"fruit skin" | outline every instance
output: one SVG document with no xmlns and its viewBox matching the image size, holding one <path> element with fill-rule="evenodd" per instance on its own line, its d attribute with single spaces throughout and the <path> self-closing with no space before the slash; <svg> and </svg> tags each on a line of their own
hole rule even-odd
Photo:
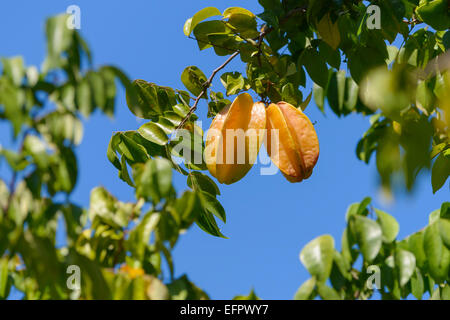
<svg viewBox="0 0 450 320">
<path fill-rule="evenodd" d="M 267 120 L 267 138 L 265 143 L 269 156 L 274 163 L 282 172 L 288 181 L 293 182 L 299 182 L 309 177 L 318 159 L 319 153 L 319 145 L 318 138 L 313 125 L 306 115 L 299 109 L 285 102 L 279 102 L 276 104 L 271 103 L 266 110 Z M 275 133 L 278 132 L 278 140 Z M 275 129 L 279 131 L 271 131 Z"/>
<path fill-rule="evenodd" d="M 207 135 L 205 153 L 205 161 L 209 171 L 220 183 L 229 184 L 236 182 L 244 177 L 251 168 L 257 157 L 264 135 L 264 131 L 266 124 L 266 114 L 265 105 L 261 102 L 253 103 L 253 100 L 248 93 L 243 93 L 234 99 L 232 104 L 219 112 L 213 120 Z M 245 134 L 245 140 L 236 138 L 226 134 L 234 133 L 239 134 L 239 128 L 242 134 Z M 240 140 L 243 144 L 245 141 L 245 145 L 239 143 Z M 234 160 L 231 158 L 234 153 Z M 242 152 L 237 152 L 239 148 Z M 245 154 L 241 153 L 245 150 Z M 227 162 L 227 155 L 229 159 Z"/>
</svg>

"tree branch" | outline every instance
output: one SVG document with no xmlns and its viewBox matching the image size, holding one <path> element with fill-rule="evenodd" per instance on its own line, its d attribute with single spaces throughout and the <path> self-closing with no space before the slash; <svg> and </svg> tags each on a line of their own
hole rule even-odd
<svg viewBox="0 0 450 320">
<path fill-rule="evenodd" d="M 236 57 L 239 53 L 239 51 L 236 51 L 221 65 L 215 69 L 213 71 L 211 75 L 208 79 L 203 85 L 203 89 L 200 93 L 196 98 L 193 105 L 185 117 L 180 123 L 177 128 L 178 129 L 182 128 L 195 110 L 196 110 L 198 104 L 201 97 L 207 93 L 207 89 L 210 87 L 213 80 L 216 74 L 221 70 Z"/>
</svg>

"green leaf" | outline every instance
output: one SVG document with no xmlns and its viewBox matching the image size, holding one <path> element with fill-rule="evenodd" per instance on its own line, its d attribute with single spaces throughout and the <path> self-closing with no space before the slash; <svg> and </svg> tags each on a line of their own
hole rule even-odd
<svg viewBox="0 0 450 320">
<path fill-rule="evenodd" d="M 114 117 L 115 101 L 117 92 L 115 80 L 115 74 L 112 70 L 108 68 L 102 67 L 98 72 L 102 78 L 104 86 L 105 101 L 104 105 L 102 109 L 103 112 L 110 117 Z"/>
<path fill-rule="evenodd" d="M 159 104 L 158 97 L 157 86 L 144 80 L 137 79 L 133 81 L 131 85 L 127 87 L 126 94 L 127 103 L 128 107 L 132 113 L 138 117 L 146 119 L 150 119 L 160 114 L 162 111 Z"/>
<path fill-rule="evenodd" d="M 229 55 L 237 51 L 240 44 L 241 38 L 234 34 L 208 34 L 208 42 L 213 44 L 214 52 L 215 50 L 216 55 L 220 56 L 224 56 Z"/>
<path fill-rule="evenodd" d="M 136 142 L 125 134 L 120 134 L 120 140 L 117 146 L 117 150 L 126 157 L 130 164 L 141 163 L 145 163 L 149 157 L 144 147 Z"/>
<path fill-rule="evenodd" d="M 163 130 L 165 134 L 171 134 L 176 128 L 176 127 L 173 123 L 173 122 L 168 119 L 167 119 L 164 117 L 159 117 L 158 121 L 154 123 L 158 126 Z"/>
<path fill-rule="evenodd" d="M 213 43 L 209 40 L 208 36 L 214 34 L 220 34 L 225 35 L 231 33 L 232 31 L 223 21 L 219 20 L 214 20 L 212 21 L 207 21 L 199 23 L 194 29 L 193 33 L 198 45 L 200 50 L 204 50 L 213 46 Z"/>
<path fill-rule="evenodd" d="M 161 158 L 157 158 L 153 159 L 149 159 L 144 165 L 138 166 L 133 170 L 133 177 L 136 184 L 136 195 L 148 200 L 150 199 L 155 203 L 159 203 L 161 199 L 168 196 L 172 188 L 172 166 L 169 160 Z"/>
<path fill-rule="evenodd" d="M 255 17 L 244 13 L 234 13 L 229 16 L 228 23 L 234 29 L 235 33 L 237 33 L 243 38 L 255 38 L 259 36 L 259 32 L 257 30 L 257 23 Z"/>
<path fill-rule="evenodd" d="M 223 13 L 223 18 L 226 19 L 230 17 L 231 15 L 236 14 L 242 14 L 247 15 L 251 17 L 255 17 L 255 15 L 250 11 L 246 9 L 238 7 L 230 7 L 226 9 L 225 9 Z"/>
<path fill-rule="evenodd" d="M 332 288 L 326 285 L 325 283 L 319 282 L 317 285 L 317 289 L 320 296 L 323 300 L 341 300 L 341 298 L 337 292 Z"/>
<path fill-rule="evenodd" d="M 416 94 L 416 98 L 417 106 L 423 110 L 428 114 L 429 114 L 433 111 L 435 103 L 435 99 L 434 96 L 431 91 L 427 86 L 427 82 L 426 81 L 422 81 L 418 83 Z"/>
<path fill-rule="evenodd" d="M 281 92 L 281 96 L 282 100 L 291 104 L 295 107 L 297 107 L 301 104 L 302 100 L 302 92 L 297 89 L 296 89 L 292 83 L 287 83 L 287 84 L 283 86 Z"/>
<path fill-rule="evenodd" d="M 67 27 L 67 20 L 69 16 L 65 14 L 56 16 L 47 19 L 45 27 L 47 40 L 47 56 L 43 66 L 43 72 L 46 73 L 51 69 L 56 67 L 60 67 L 64 63 L 64 59 L 60 57 L 60 54 L 68 49 L 72 43 L 73 37 L 72 37 L 74 30 Z"/>
<path fill-rule="evenodd" d="M 379 66 L 386 65 L 385 61 L 387 54 L 383 55 L 380 51 L 370 47 L 358 47 L 353 53 L 349 55 L 348 60 L 348 66 L 351 75 L 354 81 L 359 84 L 364 77 L 368 71 Z"/>
<path fill-rule="evenodd" d="M 93 98 L 94 98 L 95 105 L 101 109 L 103 109 L 106 103 L 106 98 L 105 85 L 103 79 L 99 73 L 95 72 L 90 72 L 87 74 L 87 78 L 90 84 L 90 86 Z"/>
<path fill-rule="evenodd" d="M 325 61 L 321 55 L 314 49 L 310 48 L 304 50 L 302 54 L 300 55 L 298 64 L 300 69 L 302 65 L 304 65 L 309 75 L 314 82 L 322 88 L 326 88 L 328 83 L 328 69 Z"/>
<path fill-rule="evenodd" d="M 222 93 L 221 92 L 217 92 L 217 93 L 210 90 L 210 96 L 211 100 L 208 104 L 208 112 L 207 116 L 209 117 L 213 117 L 229 104 L 231 104 L 230 100 L 224 98 Z"/>
<path fill-rule="evenodd" d="M 86 281 L 86 289 L 90 288 L 90 292 L 86 292 L 86 295 L 91 297 L 92 299 L 107 300 L 112 300 L 111 289 L 105 280 L 105 274 L 99 264 L 93 261 L 84 255 L 79 253 L 75 250 L 71 250 L 69 254 L 69 258 L 76 265 L 80 266 L 80 269 L 87 271 L 83 281 Z"/>
<path fill-rule="evenodd" d="M 324 113 L 324 100 L 326 95 L 326 91 L 321 87 L 318 85 L 314 83 L 313 86 L 313 92 L 314 100 L 318 108 Z"/>
<path fill-rule="evenodd" d="M 0 259 L 0 298 L 1 300 L 6 299 L 9 295 L 9 290 L 11 286 L 11 282 L 9 277 L 8 276 L 9 272 L 8 271 L 8 258 L 4 257 Z"/>
<path fill-rule="evenodd" d="M 146 139 L 150 141 L 159 145 L 164 145 L 168 142 L 168 138 L 164 131 L 156 124 L 152 122 L 148 122 L 140 127 L 138 130 L 139 134 Z"/>
<path fill-rule="evenodd" d="M 440 209 L 440 217 L 444 219 L 450 219 L 450 202 L 443 202 Z"/>
<path fill-rule="evenodd" d="M 432 159 L 442 152 L 444 150 L 447 148 L 447 144 L 448 143 L 444 142 L 433 146 L 430 156 Z"/>
<path fill-rule="evenodd" d="M 0 112 L 1 118 L 5 118 L 11 121 L 14 131 L 14 137 L 16 137 L 19 133 L 23 123 L 27 120 L 27 117 L 22 110 L 23 110 L 23 102 L 24 94 L 23 90 L 14 85 L 10 79 L 5 77 L 0 77 L 0 102 L 3 106 Z"/>
<path fill-rule="evenodd" d="M 200 199 L 201 204 L 204 209 L 208 212 L 212 213 L 213 214 L 220 219 L 225 223 L 226 221 L 226 217 L 225 210 L 217 199 L 209 193 L 202 191 L 201 191 L 197 193 Z"/>
<path fill-rule="evenodd" d="M 423 242 L 424 249 L 427 259 L 429 272 L 436 282 L 440 283 L 447 279 L 448 274 L 450 265 L 450 250 L 444 246 L 443 242 L 440 236 L 439 224 L 435 222 L 430 225 L 426 227 L 424 235 Z"/>
<path fill-rule="evenodd" d="M 203 153 L 204 147 L 203 136 L 203 132 L 201 128 L 197 125 L 193 123 L 189 123 L 183 128 L 187 130 L 181 130 L 176 132 L 176 137 L 172 141 L 172 145 L 176 144 L 171 150 L 172 154 L 177 157 L 183 157 L 186 165 L 188 169 L 197 170 L 206 170 L 206 164 L 204 160 Z"/>
<path fill-rule="evenodd" d="M 173 108 L 174 113 L 176 113 L 179 117 L 184 118 L 188 113 L 190 109 L 191 108 L 187 105 L 181 104 L 176 104 L 178 105 L 174 105 Z"/>
<path fill-rule="evenodd" d="M 419 268 L 423 268 L 427 260 L 426 255 L 424 250 L 423 239 L 423 232 L 418 232 L 408 237 L 408 241 L 409 251 L 411 251 L 415 256 L 416 260 L 416 264 Z"/>
<path fill-rule="evenodd" d="M 359 215 L 363 215 L 367 216 L 368 212 L 367 208 L 371 202 L 373 200 L 369 197 L 365 197 L 359 204 L 356 214 Z"/>
<path fill-rule="evenodd" d="M 81 143 L 83 135 L 83 126 L 81 120 L 71 112 L 59 111 L 53 111 L 41 118 L 37 125 L 38 130 L 50 145 L 56 144 L 57 145 L 61 145 L 67 142 L 77 145 Z"/>
<path fill-rule="evenodd" d="M 21 154 L 19 154 L 13 151 L 5 149 L 1 149 L 0 151 L 0 155 L 4 156 L 8 164 L 13 170 L 14 171 L 21 171 L 25 169 L 29 164 L 29 161 Z"/>
<path fill-rule="evenodd" d="M 313 91 L 311 91 L 309 95 L 307 97 L 298 107 L 299 108 L 303 111 L 304 111 L 310 102 L 312 97 Z"/>
<path fill-rule="evenodd" d="M 386 64 L 389 65 L 394 62 L 397 57 L 399 53 L 399 49 L 395 46 L 387 46 L 388 56 L 388 57 L 386 60 Z"/>
<path fill-rule="evenodd" d="M 120 141 L 120 133 L 117 133 L 113 134 L 108 145 L 107 152 L 107 157 L 112 164 L 119 170 L 121 169 L 121 165 L 116 153 L 116 149 L 118 144 Z"/>
<path fill-rule="evenodd" d="M 185 68 L 181 76 L 181 80 L 182 82 L 188 90 L 196 96 L 198 96 L 202 91 L 207 80 L 206 76 L 204 74 L 198 67 L 194 66 L 190 66 Z"/>
<path fill-rule="evenodd" d="M 344 258 L 344 254 L 342 254 L 335 250 L 334 253 L 333 257 L 333 261 L 342 276 L 346 279 L 350 281 L 351 281 L 351 276 L 350 271 L 349 273 L 351 267 L 349 262 L 351 262 Z"/>
<path fill-rule="evenodd" d="M 431 178 L 431 182 L 433 190 L 433 193 L 435 193 L 444 185 L 450 174 L 450 157 L 445 157 L 442 152 L 437 158 L 434 163 L 432 169 Z"/>
<path fill-rule="evenodd" d="M 335 51 L 338 47 L 340 43 L 340 34 L 338 24 L 337 22 L 332 22 L 329 14 L 325 14 L 317 24 L 317 30 L 322 39 Z"/>
<path fill-rule="evenodd" d="M 380 226 L 374 221 L 366 217 L 362 216 L 352 216 L 349 221 L 351 230 L 354 235 L 357 242 L 359 246 L 365 260 L 371 262 L 377 255 L 381 247 L 382 243 L 382 230 Z"/>
<path fill-rule="evenodd" d="M 220 78 L 223 85 L 225 87 L 227 96 L 236 94 L 243 90 L 245 86 L 245 82 L 244 78 L 241 73 L 237 72 L 228 72 L 223 74 L 222 74 Z"/>
<path fill-rule="evenodd" d="M 20 56 L 16 56 L 18 57 L 6 58 L 1 58 L 1 60 L 3 67 L 3 72 L 6 76 L 10 78 L 14 84 L 14 85 L 19 86 L 22 84 L 22 81 L 25 74 L 24 62 L 22 57 Z"/>
<path fill-rule="evenodd" d="M 200 212 L 201 208 L 199 206 L 199 200 L 195 192 L 187 190 L 182 195 L 182 196 L 177 198 L 175 203 L 174 208 L 180 218 L 182 223 L 180 228 L 185 228 L 189 227 L 196 217 L 196 215 Z"/>
<path fill-rule="evenodd" d="M 450 48 L 450 30 L 448 31 L 443 35 L 442 40 L 443 43 L 446 50 L 449 50 Z"/>
<path fill-rule="evenodd" d="M 71 240 L 76 241 L 80 235 L 83 231 L 83 229 L 87 222 L 87 210 L 73 204 L 68 204 L 61 208 L 65 223 L 68 237 Z"/>
<path fill-rule="evenodd" d="M 430 299 L 431 300 L 439 300 L 441 299 L 440 294 L 440 287 L 437 287 L 432 293 Z"/>
<path fill-rule="evenodd" d="M 49 53 L 54 54 L 58 54 L 67 49 L 71 41 L 70 37 L 72 33 L 72 29 L 67 28 L 67 21 L 68 15 L 64 14 L 49 18 L 46 23 L 46 31 L 47 41 Z"/>
<path fill-rule="evenodd" d="M 380 30 L 386 40 L 387 39 L 391 44 L 394 41 L 398 33 L 402 33 L 407 32 L 406 24 L 403 23 L 402 20 L 405 14 L 405 2 L 400 0 L 390 0 L 388 1 L 384 0 L 379 3 L 380 10 L 381 16 L 380 18 L 381 22 L 381 30 Z"/>
<path fill-rule="evenodd" d="M 32 234 L 29 229 L 24 231 L 19 240 L 17 245 L 17 249 L 21 254 L 22 259 L 24 259 L 24 263 L 27 267 L 27 271 L 32 270 L 33 279 L 36 280 L 35 284 L 40 288 L 44 287 L 51 291 L 61 289 L 64 282 L 62 281 L 65 271 L 64 265 L 60 262 L 57 255 L 57 251 L 53 243 L 49 238 Z"/>
<path fill-rule="evenodd" d="M 341 70 L 333 73 L 330 79 L 328 86 L 327 96 L 330 107 L 334 111 L 336 115 L 340 116 L 341 115 L 344 103 L 345 95 L 346 81 L 345 70 Z"/>
<path fill-rule="evenodd" d="M 343 108 L 344 114 L 347 114 L 353 111 L 357 104 L 358 100 L 359 91 L 359 87 L 353 79 L 347 76 L 346 80 L 345 99 L 344 97 Z"/>
<path fill-rule="evenodd" d="M 126 90 L 126 98 L 127 104 L 129 108 L 136 116 L 136 113 L 132 111 L 138 108 L 140 102 L 138 100 L 138 93 L 132 82 L 131 82 L 126 74 L 120 69 L 116 67 L 112 66 L 104 66 L 101 68 L 105 71 L 109 71 L 113 73 L 121 83 Z"/>
<path fill-rule="evenodd" d="M 72 192 L 72 191 L 76 184 L 77 180 L 77 163 L 76 156 L 74 152 L 71 148 L 64 147 L 59 149 L 59 156 L 57 160 L 56 172 L 56 176 L 57 180 L 52 182 L 57 183 L 58 187 L 54 189 L 64 191 L 68 193 Z"/>
<path fill-rule="evenodd" d="M 338 50 L 334 50 L 326 43 L 322 41 L 318 44 L 319 52 L 330 66 L 338 70 L 339 70 L 341 63 L 341 58 L 340 51 Z"/>
<path fill-rule="evenodd" d="M 181 116 L 175 112 L 169 111 L 168 111 L 164 113 L 164 118 L 171 122 L 173 125 L 174 126 L 178 126 L 181 122 L 183 120 L 183 116 Z M 175 106 L 174 107 L 175 109 Z"/>
<path fill-rule="evenodd" d="M 114 197 L 103 187 L 97 187 L 91 190 L 89 212 L 88 211 L 89 218 L 93 225 L 92 229 L 98 228 L 99 221 L 102 224 L 106 224 L 114 228 L 122 228 L 128 225 L 135 212 L 136 205 L 132 203 L 124 203 L 119 201 Z M 96 231 L 101 233 L 101 228 Z"/>
<path fill-rule="evenodd" d="M 122 157 L 120 161 L 119 178 L 126 182 L 129 186 L 134 187 L 136 187 L 135 186 L 129 174 L 127 165 L 126 158 L 124 157 Z"/>
<path fill-rule="evenodd" d="M 221 15 L 221 13 L 217 8 L 213 7 L 206 7 L 199 11 L 192 17 L 187 20 L 184 25 L 183 29 L 185 36 L 189 36 L 194 29 L 197 24 L 206 19 L 210 17 L 215 16 Z"/>
<path fill-rule="evenodd" d="M 432 211 L 429 216 L 429 224 L 435 223 L 434 222 L 439 220 L 440 214 L 440 209 L 439 209 Z"/>
<path fill-rule="evenodd" d="M 209 193 L 213 196 L 220 195 L 220 191 L 218 187 L 214 181 L 208 176 L 202 173 L 197 171 L 192 171 L 194 172 L 189 173 L 187 180 L 187 184 L 191 189 L 195 190 L 197 187 L 202 191 Z"/>
<path fill-rule="evenodd" d="M 440 219 L 438 223 L 439 225 L 439 227 L 441 238 L 445 246 L 450 250 L 450 220 L 446 219 Z"/>
<path fill-rule="evenodd" d="M 436 30 L 445 30 L 450 28 L 450 14 L 448 8 L 448 0 L 421 0 L 418 7 L 416 8 L 416 12 L 420 19 L 429 25 Z"/>
<path fill-rule="evenodd" d="M 381 227 L 383 234 L 383 241 L 388 243 L 393 242 L 398 234 L 399 230 L 399 225 L 395 218 L 387 213 L 377 209 L 375 209 L 378 218 L 377 220 Z"/>
<path fill-rule="evenodd" d="M 145 256 L 145 252 L 147 247 L 150 240 L 151 233 L 154 231 L 158 224 L 161 216 L 160 213 L 149 211 L 151 212 L 146 213 L 142 219 L 136 227 L 130 231 L 129 236 L 126 242 L 127 248 L 131 253 L 133 257 L 140 261 L 144 260 Z"/>
<path fill-rule="evenodd" d="M 450 285 L 447 283 L 441 290 L 440 297 L 441 295 L 441 300 L 448 300 L 446 301 L 450 300 Z"/>
<path fill-rule="evenodd" d="M 39 72 L 36 66 L 30 66 L 26 68 L 26 75 L 28 83 L 28 85 L 34 87 L 38 83 L 39 79 Z"/>
<path fill-rule="evenodd" d="M 1 178 L 0 181 L 0 206 L 1 208 L 5 208 L 7 203 L 7 199 L 9 198 L 10 194 L 9 189 L 6 184 Z M 0 251 L 1 255 L 2 254 L 4 253 Z"/>
<path fill-rule="evenodd" d="M 363 210 L 365 210 L 365 207 L 363 207 L 362 208 L 361 203 L 353 203 L 348 206 L 345 217 L 346 221 L 348 222 L 351 216 L 357 215 L 362 213 L 364 211 L 359 211 L 360 207 Z"/>
<path fill-rule="evenodd" d="M 197 287 L 192 283 L 191 283 L 185 274 L 168 285 L 169 293 L 172 300 L 204 300 L 209 299 L 208 295 Z"/>
<path fill-rule="evenodd" d="M 294 296 L 294 300 L 309 300 L 313 298 L 312 296 L 314 289 L 316 285 L 316 279 L 313 277 L 306 281 L 301 285 L 297 291 Z"/>
<path fill-rule="evenodd" d="M 399 278 L 399 282 L 402 287 L 409 281 L 415 270 L 416 264 L 415 256 L 411 252 L 401 249 L 397 249 L 395 255 L 395 265 L 398 269 Z"/>
<path fill-rule="evenodd" d="M 411 278 L 411 293 L 418 299 L 422 299 L 425 290 L 424 281 L 421 273 L 419 269 L 420 268 L 415 268 L 415 272 L 413 274 Z"/>
<path fill-rule="evenodd" d="M 77 87 L 76 88 L 76 102 L 78 109 L 83 115 L 83 116 L 88 117 L 93 111 L 94 107 L 92 103 L 93 99 L 91 89 L 89 82 L 87 78 L 83 78 L 79 83 Z"/>
<path fill-rule="evenodd" d="M 359 254 L 355 248 L 353 248 L 354 242 L 354 240 L 349 228 L 345 228 L 341 239 L 341 247 L 342 257 L 351 265 L 352 265 L 358 256 Z"/>
<path fill-rule="evenodd" d="M 334 239 L 329 235 L 324 235 L 319 237 L 318 237 L 308 243 L 302 250 L 300 254 L 300 260 L 307 269 L 312 276 L 316 277 L 318 281 L 323 282 L 329 277 L 331 270 L 333 259 L 334 243 Z"/>
<path fill-rule="evenodd" d="M 235 300 L 260 300 L 254 291 L 254 289 L 252 289 L 250 293 L 246 296 L 236 296 L 232 299 Z"/>
<path fill-rule="evenodd" d="M 197 216 L 196 221 L 197 225 L 204 231 L 214 236 L 225 238 L 227 238 L 227 237 L 223 235 L 218 226 L 212 214 L 206 211 L 202 212 Z"/>
</svg>

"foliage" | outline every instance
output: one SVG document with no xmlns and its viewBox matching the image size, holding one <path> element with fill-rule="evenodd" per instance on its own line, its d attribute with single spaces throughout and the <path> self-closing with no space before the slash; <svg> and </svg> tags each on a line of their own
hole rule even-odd
<svg viewBox="0 0 450 320">
<path fill-rule="evenodd" d="M 245 91 L 253 91 L 264 102 L 287 102 L 304 110 L 313 96 L 319 109 L 324 113 L 326 102 L 333 113 L 340 117 L 353 113 L 370 115 L 370 127 L 357 144 L 356 156 L 367 164 L 375 154 L 381 186 L 385 194 L 390 195 L 393 188 L 404 186 L 411 191 L 421 169 L 431 169 L 431 181 L 434 193 L 443 187 L 450 173 L 448 117 L 450 113 L 450 74 L 446 67 L 450 58 L 448 54 L 450 33 L 447 29 L 450 14 L 442 1 L 368 1 L 300 1 L 259 0 L 265 11 L 257 15 L 243 8 L 228 8 L 222 13 L 214 7 L 204 8 L 186 21 L 184 28 L 185 35 L 196 40 L 200 50 L 212 48 L 217 56 L 230 56 L 209 78 L 196 66 L 189 66 L 182 73 L 181 80 L 188 91 L 194 95 L 192 105 L 189 99 L 184 99 L 186 112 L 176 129 L 194 125 L 196 109 L 200 100 L 207 100 L 209 118 L 231 102 L 222 95 L 209 89 L 212 78 L 237 55 L 245 65 L 245 74 L 235 71 L 224 72 L 220 77 L 227 97 Z M 414 258 L 406 251 L 394 252 L 393 245 L 398 227 L 390 216 L 377 210 L 378 223 L 364 216 L 368 202 L 364 201 L 357 215 L 349 220 L 350 229 L 345 233 L 359 241 L 360 251 L 364 257 L 363 266 L 375 259 L 383 268 L 394 267 L 393 259 L 401 266 Z M 313 269 L 318 268 L 313 278 L 304 284 L 296 297 L 309 297 L 314 292 L 323 298 L 367 298 L 371 296 L 364 291 L 362 277 L 356 282 L 347 278 L 354 290 L 336 291 L 324 284 L 332 269 L 334 258 L 326 252 L 335 252 L 332 237 L 318 238 L 304 248 L 319 246 L 324 252 L 318 256 L 314 253 Z M 402 268 L 400 280 L 385 287 L 382 298 L 399 298 L 408 296 L 409 275 Z M 165 126 L 160 123 L 166 112 L 173 113 L 170 109 L 160 112 L 160 118 L 149 117 L 147 139 L 153 142 Z M 368 28 L 371 3 L 379 6 L 381 14 L 381 28 Z M 161 108 L 159 102 L 140 105 L 141 115 Z M 449 275 L 435 280 L 432 269 L 421 269 L 423 276 L 443 284 Z M 166 146 L 168 160 L 172 159 L 172 140 L 163 136 L 160 143 Z M 187 169 L 199 170 L 184 174 L 200 174 L 201 168 L 195 168 L 186 160 Z M 435 29 L 418 28 L 422 23 L 426 23 Z M 309 260 L 307 252 L 300 256 L 304 263 Z M 420 293 L 414 288 L 415 296 L 421 298 L 424 291 Z M 390 234 L 384 235 L 384 228 L 391 228 Z M 435 291 L 432 285 L 428 291 L 433 295 Z M 354 261 L 341 261 L 351 266 Z M 166 130 L 167 136 L 175 131 Z M 390 245 L 382 246 L 384 240 Z M 305 90 L 312 86 L 311 93 Z M 174 99 L 172 105 L 179 106 Z M 441 289 L 447 291 L 445 284 Z"/>
<path fill-rule="evenodd" d="M 402 240 L 397 240 L 399 226 L 394 217 L 370 205 L 371 199 L 367 198 L 360 203 L 355 203 L 349 206 L 346 215 L 347 224 L 342 236 L 340 252 L 335 248 L 333 238 L 329 235 L 321 235 L 310 242 L 301 250 L 300 259 L 312 277 L 301 285 L 295 295 L 295 299 L 313 299 L 317 297 L 336 300 L 347 299 L 369 299 L 377 288 L 383 299 L 397 299 L 406 298 L 411 295 L 418 299 L 422 299 L 426 293 L 434 300 L 449 300 L 450 287 L 448 281 L 450 262 L 450 245 L 449 241 L 450 227 L 450 202 L 444 203 L 441 208 L 432 212 L 429 218 L 429 223 L 426 227 Z"/>
<path fill-rule="evenodd" d="M 0 118 L 11 123 L 18 150 L 0 149 L 0 155 L 13 172 L 10 184 L 0 180 L 0 297 L 6 298 L 12 285 L 23 292 L 26 298 L 73 298 L 75 293 L 67 288 L 67 265 L 78 265 L 83 270 L 81 298 L 200 299 L 209 297 L 184 276 L 173 280 L 173 263 L 170 253 L 180 234 L 194 223 L 211 235 L 223 237 L 216 219 L 226 222 L 225 210 L 216 197 L 221 193 L 215 182 L 205 172 L 203 131 L 195 124 L 197 107 L 204 101 L 210 118 L 230 103 L 230 95 L 251 91 L 264 102 L 285 101 L 304 110 L 312 98 L 323 113 L 326 105 L 339 117 L 354 113 L 370 116 L 370 126 L 356 147 L 357 158 L 368 163 L 374 154 L 382 188 L 389 194 L 394 187 L 404 186 L 411 190 L 420 171 L 431 168 L 431 181 L 434 193 L 444 186 L 450 173 L 449 128 L 450 118 L 449 28 L 450 14 L 443 1 L 381 0 L 377 1 L 259 0 L 264 12 L 257 15 L 243 8 L 229 8 L 222 12 L 212 7 L 203 9 L 187 20 L 184 26 L 185 35 L 196 40 L 200 50 L 211 49 L 219 56 L 228 57 L 208 78 L 197 66 L 189 66 L 181 73 L 181 81 L 187 90 L 171 88 L 140 79 L 129 82 L 123 72 L 111 65 L 93 69 L 90 49 L 78 33 L 65 27 L 66 16 L 50 18 L 46 24 L 47 56 L 39 72 L 35 66 L 26 67 L 21 56 L 3 60 L 0 81 Z M 382 298 L 422 297 L 427 290 L 433 298 L 448 298 L 448 203 L 433 215 L 428 227 L 401 241 L 396 240 L 398 225 L 390 215 L 368 207 L 369 199 L 350 207 L 340 253 L 329 235 L 316 238 L 305 247 L 299 257 L 313 277 L 300 287 L 295 298 L 365 299 L 371 295 L 364 287 L 369 263 L 378 266 L 387 275 L 382 290 Z M 136 203 L 122 203 L 102 188 L 92 190 L 90 208 L 84 209 L 69 201 L 77 178 L 77 161 L 74 151 L 82 136 L 81 116 L 87 117 L 97 109 L 108 115 L 113 116 L 117 79 L 126 89 L 128 107 L 133 114 L 149 121 L 136 130 L 113 133 L 107 151 L 107 157 L 118 170 L 119 177 L 135 190 Z M 379 5 L 381 14 L 381 28 L 369 29 L 367 24 L 372 18 L 366 8 L 371 4 Z M 173 173 L 184 175 L 189 189 L 178 196 L 172 184 Z M 55 236 L 61 220 L 67 232 L 67 244 L 57 248 Z M 221 72 L 238 55 L 245 67 L 245 74 L 235 71 Z M 219 72 L 225 93 L 210 90 L 211 81 Z M 163 273 L 163 260 L 169 267 L 168 278 Z M 362 259 L 361 270 L 354 264 L 358 256 Z M 256 298 L 252 290 L 248 298 Z M 378 220 L 369 219 L 375 213 Z"/>
<path fill-rule="evenodd" d="M 197 208 L 202 204 L 224 217 L 223 210 L 212 195 L 187 191 L 177 198 L 172 182 L 172 165 L 168 160 L 156 157 L 151 160 L 141 142 L 151 151 L 160 146 L 156 143 L 148 142 L 142 136 L 130 133 L 113 136 L 114 145 L 125 155 L 128 162 L 134 164 L 133 173 L 138 201 L 134 203 L 120 202 L 102 187 L 96 188 L 91 192 L 90 208 L 85 209 L 72 202 L 70 196 L 77 182 L 77 163 L 75 148 L 81 142 L 83 133 L 82 116 L 87 117 L 98 109 L 110 116 L 114 114 L 117 80 L 129 91 L 134 87 L 121 70 L 113 66 L 104 66 L 97 69 L 92 68 L 92 59 L 88 46 L 76 31 L 66 28 L 66 15 L 49 18 L 46 24 L 47 56 L 39 72 L 36 66 L 26 66 L 21 56 L 2 60 L 3 72 L 0 78 L 0 118 L 10 122 L 18 150 L 0 149 L 0 156 L 10 167 L 12 174 L 9 184 L 0 179 L 0 298 L 7 298 L 12 287 L 22 292 L 25 299 L 65 299 L 72 298 L 95 299 L 199 299 L 208 297 L 184 276 L 173 280 L 173 264 L 170 251 L 178 239 L 179 233 L 189 227 L 196 218 Z M 81 289 L 76 290 L 68 284 L 70 266 L 78 266 L 81 273 Z M 191 175 L 191 185 L 210 182 L 204 175 Z M 65 232 L 65 244 L 57 243 L 56 236 L 58 232 Z M 126 169 L 121 174 L 122 179 L 131 179 Z M 168 264 L 168 275 L 163 274 L 163 263 Z M 117 163 L 119 168 L 126 168 L 124 159 Z M 115 160 L 113 152 L 108 151 L 109 159 Z M 162 282 L 163 277 L 171 280 L 167 285 Z M 150 201 L 152 205 L 146 206 L 145 201 Z M 129 102 L 137 98 L 129 96 Z"/>
</svg>

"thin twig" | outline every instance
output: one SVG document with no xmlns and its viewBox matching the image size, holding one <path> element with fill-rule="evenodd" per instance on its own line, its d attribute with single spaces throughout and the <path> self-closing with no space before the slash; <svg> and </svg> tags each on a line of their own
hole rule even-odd
<svg viewBox="0 0 450 320">
<path fill-rule="evenodd" d="M 200 99 L 202 98 L 202 96 L 206 94 L 207 90 L 211 85 L 214 78 L 217 73 L 222 69 L 230 62 L 240 53 L 237 51 L 232 54 L 225 62 L 214 70 L 208 80 L 203 84 L 203 88 L 199 95 L 196 98 L 193 105 L 185 117 L 180 123 L 177 128 L 178 129 L 182 128 L 185 124 L 192 114 L 196 109 Z"/>
</svg>

